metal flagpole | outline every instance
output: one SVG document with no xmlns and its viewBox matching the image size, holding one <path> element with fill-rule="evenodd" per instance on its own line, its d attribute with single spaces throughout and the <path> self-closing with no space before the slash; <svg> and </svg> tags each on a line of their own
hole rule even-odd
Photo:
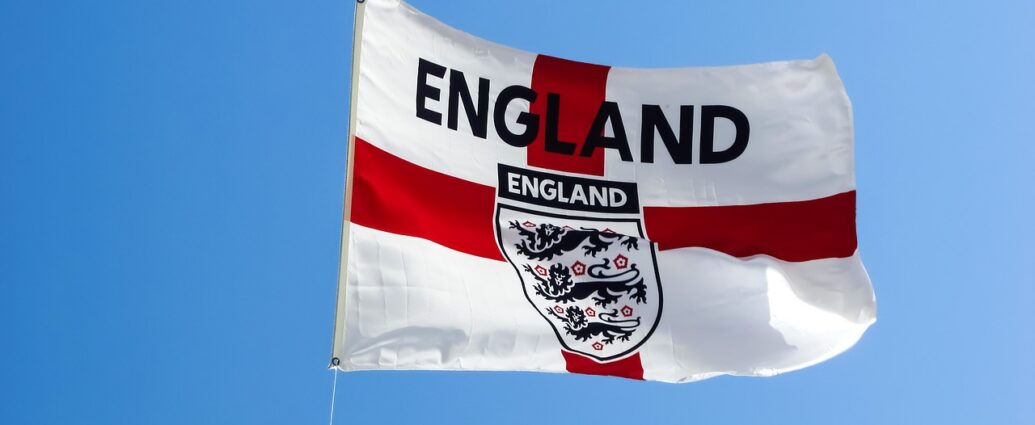
<svg viewBox="0 0 1035 425">
<path fill-rule="evenodd" d="M 363 21 L 365 10 L 365 0 L 356 0 L 354 16 L 350 89 L 349 118 L 346 169 L 342 223 L 340 239 L 340 254 L 334 328 L 332 339 L 332 352 L 329 368 L 334 368 L 329 421 L 333 425 L 334 407 L 337 383 L 337 375 L 340 370 L 341 361 L 338 354 L 343 352 L 344 339 L 345 299 L 345 278 L 347 274 L 348 244 L 348 239 L 351 216 L 352 192 L 357 98 L 359 75 L 359 63 L 361 54 Z"/>
</svg>

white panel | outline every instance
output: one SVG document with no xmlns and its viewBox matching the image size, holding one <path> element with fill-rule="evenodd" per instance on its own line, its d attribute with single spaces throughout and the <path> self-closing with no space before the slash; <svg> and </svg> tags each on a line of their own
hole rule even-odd
<svg viewBox="0 0 1035 425">
<path fill-rule="evenodd" d="M 703 248 L 686 248 L 659 252 L 658 259 L 665 299 L 661 323 L 641 351 L 646 379 L 674 382 L 692 381 L 722 374 L 766 376 L 808 366 L 833 356 L 849 348 L 875 320 L 875 303 L 869 280 L 857 255 L 851 257 L 790 263 L 763 256 L 739 259 Z"/>
<path fill-rule="evenodd" d="M 857 256 L 792 264 L 763 256 L 741 260 L 699 247 L 659 252 L 658 260 L 665 297 L 661 323 L 640 351 L 647 379 L 676 382 L 701 379 L 720 374 L 764 376 L 808 366 L 848 349 L 875 319 L 875 306 L 869 282 Z M 565 368 L 556 336 L 525 298 L 515 272 L 508 263 L 469 256 L 421 239 L 396 235 L 353 225 L 346 296 L 345 349 L 342 366 L 345 370 L 388 369 L 515 370 L 564 372 Z"/>
<path fill-rule="evenodd" d="M 516 273 L 509 263 L 470 256 L 422 239 L 391 234 L 353 224 L 346 286 L 345 351 L 341 366 L 346 370 L 379 369 L 442 369 L 564 371 L 564 362 L 556 336 L 526 299 Z"/>
</svg>

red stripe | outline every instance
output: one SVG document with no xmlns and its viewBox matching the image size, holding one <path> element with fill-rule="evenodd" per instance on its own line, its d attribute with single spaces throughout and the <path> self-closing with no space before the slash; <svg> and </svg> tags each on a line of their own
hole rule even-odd
<svg viewBox="0 0 1035 425">
<path fill-rule="evenodd" d="M 765 254 L 788 262 L 852 256 L 856 248 L 855 192 L 851 191 L 824 198 L 803 201 L 731 206 L 701 207 L 643 207 L 647 236 L 663 250 L 687 247 L 705 247 L 737 257 Z M 423 238 L 467 254 L 504 261 L 495 241 L 493 220 L 495 197 L 495 188 L 460 179 L 412 164 L 357 138 L 356 143 L 352 222 L 387 232 Z"/>
<path fill-rule="evenodd" d="M 689 247 L 702 247 L 720 251 L 735 257 L 745 257 L 762 254 L 786 261 L 805 261 L 826 258 L 852 256 L 857 246 L 855 219 L 855 190 L 823 198 L 803 201 L 731 206 L 699 207 L 644 207 L 644 222 L 649 239 L 658 244 L 661 250 Z"/>
<path fill-rule="evenodd" d="M 535 61 L 531 83 L 532 88 L 539 96 L 530 107 L 530 112 L 542 116 L 540 128 L 536 140 L 526 149 L 528 165 L 554 170 L 600 176 L 604 175 L 604 151 L 596 150 L 590 158 L 578 155 L 598 110 L 605 97 L 607 77 L 610 67 L 571 61 L 539 54 Z M 574 373 L 618 376 L 642 380 L 643 368 L 638 354 L 621 360 L 608 363 L 598 363 L 588 357 L 562 350 L 568 372 Z M 545 151 L 548 93 L 558 94 L 561 99 L 557 116 L 557 139 L 576 145 L 573 156 Z"/>
<path fill-rule="evenodd" d="M 640 380 L 643 380 L 643 368 L 639 353 L 637 353 L 627 358 L 607 363 L 599 363 L 587 357 L 561 350 L 566 362 L 566 368 L 568 372 L 573 373 L 596 375 L 614 376 Z"/>
<path fill-rule="evenodd" d="M 461 252 L 493 260 L 505 261 L 496 244 L 494 224 L 495 189 L 427 169 L 401 159 L 356 137 L 355 146 L 352 222 L 386 232 L 422 238 Z"/>
<path fill-rule="evenodd" d="M 605 98 L 607 77 L 610 67 L 571 61 L 544 55 L 538 55 L 534 63 L 531 87 L 538 95 L 537 100 L 530 105 L 530 112 L 540 116 L 540 130 L 535 141 L 526 149 L 528 165 L 555 170 L 601 176 L 604 175 L 604 149 L 596 149 L 590 157 L 580 157 L 579 153 L 597 112 Z M 562 141 L 576 144 L 575 153 L 571 155 L 554 153 L 545 150 L 547 101 L 548 93 L 558 94 L 561 99 L 557 122 L 558 126 L 557 138 Z"/>
</svg>

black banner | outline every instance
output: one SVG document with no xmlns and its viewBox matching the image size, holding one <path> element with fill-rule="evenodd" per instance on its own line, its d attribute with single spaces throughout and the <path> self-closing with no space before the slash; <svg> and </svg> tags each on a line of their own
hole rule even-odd
<svg viewBox="0 0 1035 425">
<path fill-rule="evenodd" d="M 513 167 L 498 164 L 498 197 L 548 207 L 569 210 L 609 213 L 639 214 L 639 207 L 636 183 L 609 181 L 561 175 Z"/>
</svg>

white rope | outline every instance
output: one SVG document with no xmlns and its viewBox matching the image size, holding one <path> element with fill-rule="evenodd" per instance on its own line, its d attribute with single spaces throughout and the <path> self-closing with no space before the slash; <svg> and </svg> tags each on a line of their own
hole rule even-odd
<svg viewBox="0 0 1035 425">
<path fill-rule="evenodd" d="M 334 411 L 336 391 L 338 373 L 339 369 L 336 365 L 333 369 L 334 369 L 334 377 L 333 379 L 332 390 L 330 408 L 330 413 L 329 424 L 333 425 Z"/>
</svg>

